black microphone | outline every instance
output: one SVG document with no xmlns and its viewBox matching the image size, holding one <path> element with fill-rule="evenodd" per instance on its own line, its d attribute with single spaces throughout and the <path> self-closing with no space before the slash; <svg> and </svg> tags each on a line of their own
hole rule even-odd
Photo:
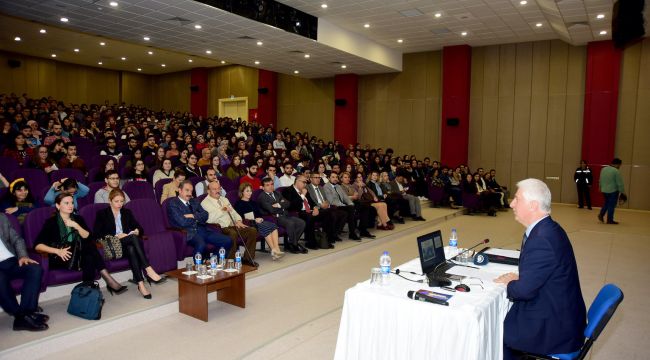
<svg viewBox="0 0 650 360">
<path fill-rule="evenodd" d="M 484 240 L 477 244 L 467 249 L 466 249 L 452 258 L 452 259 L 456 259 L 459 256 L 470 251 L 471 250 L 483 244 L 485 244 L 489 243 L 490 240 L 488 239 L 484 239 Z"/>
<path fill-rule="evenodd" d="M 414 291 L 408 291 L 407 296 L 408 298 L 416 300 L 421 301 L 432 303 L 440 305 L 448 306 L 450 304 L 446 301 L 445 301 L 429 296 L 426 295 L 422 293 Z"/>
</svg>

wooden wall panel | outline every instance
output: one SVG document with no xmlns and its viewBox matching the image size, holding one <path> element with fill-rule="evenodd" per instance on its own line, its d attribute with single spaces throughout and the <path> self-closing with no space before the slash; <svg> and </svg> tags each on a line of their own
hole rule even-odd
<svg viewBox="0 0 650 360">
<path fill-rule="evenodd" d="M 256 109 L 258 106 L 258 69 L 239 65 L 233 65 L 210 69 L 208 76 L 208 114 L 213 115 L 218 115 L 218 99 L 227 98 L 233 95 L 236 97 L 248 97 L 248 105 L 249 109 Z"/>
<path fill-rule="evenodd" d="M 147 75 L 128 72 L 122 72 L 122 101 L 128 105 L 135 104 L 148 107 L 152 107 L 152 96 L 154 77 Z"/>
<path fill-rule="evenodd" d="M 184 71 L 180 72 L 172 73 L 157 76 L 153 78 L 152 95 L 152 108 L 157 111 L 163 109 L 167 111 L 174 111 L 189 112 L 190 108 L 190 71 Z"/>
<path fill-rule="evenodd" d="M 333 140 L 334 130 L 334 78 L 318 79 L 306 79 L 288 75 L 278 74 L 278 129 L 287 127 L 292 131 L 307 131 L 312 135 L 319 137 L 327 141 Z M 373 109 L 365 108 L 359 112 L 373 111 Z"/>
<path fill-rule="evenodd" d="M 535 177 L 544 180 L 552 190 L 554 201 L 561 202 L 576 196 L 572 178 L 575 167 L 575 158 L 579 156 L 584 95 L 585 47 L 573 47 L 560 41 L 544 41 L 532 43 L 509 44 L 473 49 L 472 80 L 472 96 L 470 108 L 470 166 L 473 170 L 479 167 L 496 169 L 498 182 L 513 189 L 517 181 L 530 177 Z M 565 164 L 565 160 L 571 160 L 570 164 Z"/>
<path fill-rule="evenodd" d="M 414 54 L 405 54 L 402 73 L 360 76 L 359 82 L 358 142 L 376 147 L 392 147 L 397 154 L 414 154 L 420 158 L 427 156 L 438 160 L 440 152 L 440 118 L 441 52 L 426 52 Z"/>
</svg>

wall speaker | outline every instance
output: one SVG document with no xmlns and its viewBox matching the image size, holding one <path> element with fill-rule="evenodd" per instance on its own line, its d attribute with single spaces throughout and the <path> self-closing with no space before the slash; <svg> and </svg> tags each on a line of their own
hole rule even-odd
<svg viewBox="0 0 650 360">
<path fill-rule="evenodd" d="M 264 87 L 260 88 L 258 88 L 258 93 L 261 94 L 267 94 L 269 92 L 268 88 Z"/>
<path fill-rule="evenodd" d="M 346 106 L 347 104 L 347 100 L 342 98 L 340 99 L 335 99 L 335 105 L 338 106 Z"/>
<path fill-rule="evenodd" d="M 190 86 L 190 88 L 191 92 L 199 92 L 200 89 L 198 85 L 194 85 Z"/>
<path fill-rule="evenodd" d="M 10 68 L 19 68 L 21 66 L 21 62 L 20 60 L 12 59 L 8 59 L 7 63 Z"/>
<path fill-rule="evenodd" d="M 459 118 L 446 118 L 447 126 L 450 126 L 455 127 L 459 126 Z"/>
</svg>

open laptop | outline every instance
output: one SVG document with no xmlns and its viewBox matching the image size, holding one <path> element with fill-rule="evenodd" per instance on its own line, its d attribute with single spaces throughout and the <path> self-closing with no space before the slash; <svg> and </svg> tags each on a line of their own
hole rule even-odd
<svg viewBox="0 0 650 360">
<path fill-rule="evenodd" d="M 454 265 L 446 262 L 444 248 L 441 231 L 436 229 L 436 231 L 420 236 L 417 239 L 419 253 L 422 270 L 427 277 L 431 286 L 439 286 L 437 285 L 431 285 L 432 282 L 441 282 L 445 272 Z"/>
</svg>

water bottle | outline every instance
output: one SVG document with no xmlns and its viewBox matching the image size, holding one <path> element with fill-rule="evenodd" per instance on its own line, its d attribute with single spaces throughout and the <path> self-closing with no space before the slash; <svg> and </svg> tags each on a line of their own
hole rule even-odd
<svg viewBox="0 0 650 360">
<path fill-rule="evenodd" d="M 241 271 L 242 265 L 241 254 L 239 250 L 235 252 L 235 269 L 239 271 L 240 269 Z"/>
<path fill-rule="evenodd" d="M 453 228 L 449 239 L 449 257 L 453 257 L 457 255 L 458 253 L 458 237 L 457 232 L 455 228 Z"/>
<path fill-rule="evenodd" d="M 388 284 L 391 271 L 391 258 L 388 251 L 384 251 L 380 258 L 380 261 L 379 261 L 381 269 L 382 277 L 382 285 L 384 285 Z"/>
<path fill-rule="evenodd" d="M 200 252 L 197 252 L 194 257 L 196 270 L 198 271 L 199 266 L 202 264 L 202 256 Z"/>
<path fill-rule="evenodd" d="M 212 270 L 216 270 L 217 268 L 217 256 L 216 256 L 211 253 L 210 256 L 210 267 Z"/>
<path fill-rule="evenodd" d="M 225 261 L 226 249 L 225 251 L 224 247 L 221 247 L 219 251 L 219 260 L 218 264 L 222 269 L 225 265 Z"/>
</svg>

